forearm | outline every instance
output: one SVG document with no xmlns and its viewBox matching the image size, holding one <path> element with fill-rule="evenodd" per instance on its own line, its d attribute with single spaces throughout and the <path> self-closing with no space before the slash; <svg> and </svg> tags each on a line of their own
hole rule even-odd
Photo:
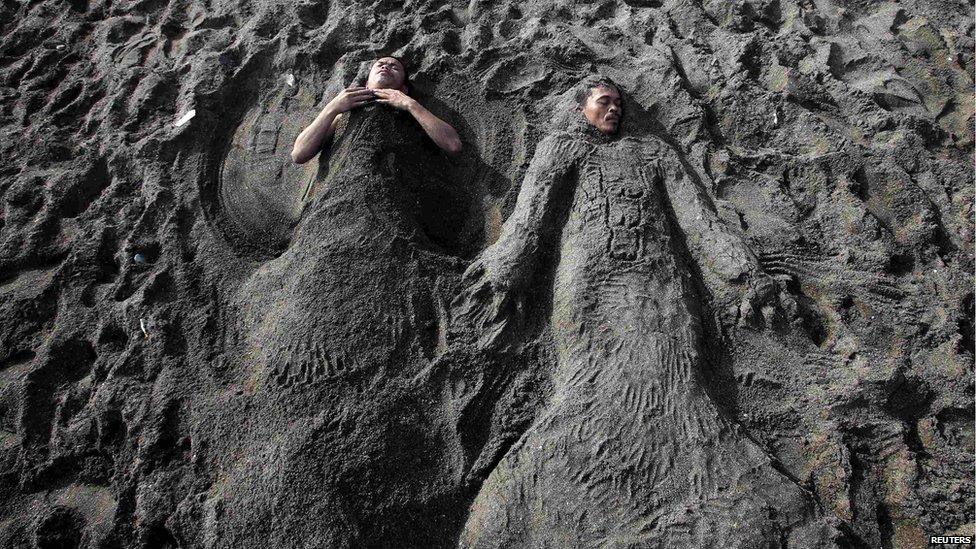
<svg viewBox="0 0 976 549">
<path fill-rule="evenodd" d="M 696 225 L 702 230 L 699 239 L 699 245 L 709 260 L 707 267 L 725 283 L 737 283 L 744 282 L 752 274 L 758 270 L 758 260 L 752 252 L 743 236 L 731 230 L 711 211 L 704 209 Z"/>
<path fill-rule="evenodd" d="M 749 247 L 744 236 L 737 232 L 720 218 L 696 183 L 687 176 L 679 166 L 672 165 L 661 171 L 677 220 L 686 237 L 689 246 L 697 250 L 701 262 L 707 273 L 717 278 L 716 282 L 722 284 L 742 282 L 759 269 L 758 260 Z"/>
<path fill-rule="evenodd" d="M 539 146 L 525 176 L 514 210 L 503 225 L 499 238 L 476 259 L 464 274 L 462 283 L 465 288 L 455 303 L 456 318 L 473 325 L 480 334 L 477 345 L 484 349 L 495 348 L 503 351 L 521 346 L 519 335 L 523 321 L 528 289 L 537 274 L 539 257 L 545 249 L 555 245 L 554 237 L 559 233 L 554 205 L 562 198 L 571 179 L 569 173 L 575 162 L 575 156 L 565 135 L 557 135 L 545 139 Z"/>
<path fill-rule="evenodd" d="M 461 143 L 457 133 L 454 128 L 431 113 L 418 102 L 412 101 L 409 106 L 408 110 L 438 147 L 450 154 L 457 154 L 461 149 Z"/>
<path fill-rule="evenodd" d="M 534 272 L 540 249 L 541 240 L 535 223 L 528 219 L 512 219 L 517 216 L 522 217 L 516 211 L 503 227 L 498 240 L 483 253 L 483 258 L 490 271 L 497 276 L 503 277 L 507 285 L 514 290 L 519 290 L 530 281 Z"/>
<path fill-rule="evenodd" d="M 507 274 L 515 286 L 531 282 L 540 255 L 554 245 L 560 229 L 555 218 L 555 206 L 573 182 L 569 176 L 575 156 L 566 139 L 549 139 L 540 144 L 527 172 L 513 211 L 503 225 L 498 239 L 485 253 L 486 258 Z"/>
<path fill-rule="evenodd" d="M 319 151 L 324 143 L 334 134 L 335 120 L 339 113 L 328 104 L 310 125 L 303 130 L 296 139 L 291 156 L 295 163 L 302 164 L 314 157 Z"/>
</svg>

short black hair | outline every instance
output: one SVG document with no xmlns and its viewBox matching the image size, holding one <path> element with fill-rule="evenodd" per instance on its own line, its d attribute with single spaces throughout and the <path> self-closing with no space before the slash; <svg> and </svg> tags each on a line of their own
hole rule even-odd
<svg viewBox="0 0 976 549">
<path fill-rule="evenodd" d="M 617 93 L 622 95 L 619 86 L 607 77 L 600 75 L 593 75 L 583 79 L 577 86 L 575 97 L 577 102 L 581 107 L 585 106 L 587 100 L 591 94 L 593 89 L 600 88 L 609 88 L 615 90 Z"/>
</svg>

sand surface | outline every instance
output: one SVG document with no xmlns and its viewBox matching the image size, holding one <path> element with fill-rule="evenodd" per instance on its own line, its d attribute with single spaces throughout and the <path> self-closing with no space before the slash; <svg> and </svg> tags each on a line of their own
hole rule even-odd
<svg viewBox="0 0 976 549">
<path fill-rule="evenodd" d="M 930 534 L 973 534 L 974 19 L 971 2 L 584 0 L 557 2 L 293 2 L 43 0 L 0 5 L 0 547 L 922 547 Z M 453 159 L 437 151 L 405 115 L 374 106 L 350 116 L 329 152 L 300 167 L 288 157 L 296 135 L 340 89 L 362 78 L 374 57 L 391 52 L 408 61 L 417 100 L 458 129 L 465 149 Z M 625 279 L 616 294 L 594 274 L 635 260 L 610 248 L 607 265 L 582 261 L 591 236 L 567 247 L 590 210 L 582 199 L 596 181 L 645 181 L 661 200 L 639 204 L 637 221 L 669 235 L 660 270 Z M 533 248 L 515 320 L 505 326 L 477 316 L 491 295 L 470 293 L 480 271 L 461 277 L 470 264 L 503 254 L 498 235 L 515 234 L 522 184 L 556 172 L 576 178 L 545 222 L 557 244 Z M 573 109 L 573 86 L 595 72 L 617 81 L 624 93 L 622 134 L 613 144 L 587 138 Z M 642 290 L 657 283 L 653 313 L 642 314 L 626 293 Z M 649 335 L 652 323 L 688 333 L 665 345 Z M 666 384 L 665 420 L 652 418 L 658 381 Z M 572 367 L 592 366 L 590 385 L 573 385 Z M 626 338 L 581 335 L 598 333 L 596 315 Z M 546 145 L 558 133 L 588 145 Z"/>
</svg>

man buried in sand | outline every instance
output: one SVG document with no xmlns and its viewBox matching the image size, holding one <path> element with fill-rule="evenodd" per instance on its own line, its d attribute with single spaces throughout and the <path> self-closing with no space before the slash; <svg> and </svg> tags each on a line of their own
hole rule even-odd
<svg viewBox="0 0 976 549">
<path fill-rule="evenodd" d="M 296 141 L 293 160 L 305 163 L 321 152 L 310 192 L 287 249 L 254 270 L 238 292 L 245 379 L 261 380 L 255 400 L 265 398 L 267 425 L 289 425 L 288 455 L 269 463 L 265 475 L 242 482 L 231 500 L 261 494 L 283 508 L 309 508 L 322 518 L 290 534 L 316 547 L 383 546 L 430 547 L 443 527 L 415 519 L 417 510 L 434 501 L 450 501 L 456 488 L 437 480 L 453 476 L 452 443 L 444 439 L 445 428 L 436 428 L 414 403 L 427 398 L 428 387 L 411 382 L 427 367 L 437 347 L 438 293 L 438 277 L 457 261 L 443 252 L 445 242 L 458 228 L 439 223 L 450 195 L 442 183 L 448 163 L 443 152 L 457 152 L 461 147 L 456 131 L 407 95 L 406 67 L 393 57 L 383 57 L 373 63 L 365 86 L 346 89 L 330 102 Z M 364 445 L 355 437 L 336 436 L 336 429 L 312 427 L 316 417 L 348 417 L 378 442 Z M 430 428 L 422 432 L 402 429 L 401 421 Z M 303 490 L 281 489 L 293 485 L 300 477 Z M 409 464 L 409 475 L 390 463 Z M 363 400 L 364 390 L 377 397 Z"/>
<path fill-rule="evenodd" d="M 295 142 L 291 156 L 294 162 L 302 164 L 313 158 L 335 133 L 336 127 L 347 112 L 372 103 L 384 104 L 409 113 L 420 125 L 429 137 L 445 152 L 455 154 L 461 151 L 461 142 L 454 128 L 434 115 L 408 95 L 408 76 L 404 64 L 396 57 L 388 56 L 376 59 L 370 70 L 365 87 L 355 86 L 346 88 L 327 104 L 312 123 L 300 133 Z"/>
<path fill-rule="evenodd" d="M 471 329 L 481 348 L 503 351 L 518 347 L 533 317 L 551 334 L 554 350 L 551 397 L 526 431 L 487 476 L 471 508 L 459 545 L 472 548 L 603 547 L 767 547 L 788 541 L 791 547 L 816 547 L 829 536 L 805 490 L 774 468 L 766 452 L 718 410 L 703 386 L 711 342 L 704 339 L 696 271 L 707 271 L 717 287 L 761 283 L 763 275 L 741 237 L 724 227 L 679 161 L 679 153 L 655 138 L 617 135 L 624 115 L 619 87 L 604 78 L 585 79 L 574 93 L 564 95 L 569 128 L 559 128 L 537 146 L 513 210 L 496 241 L 475 260 L 462 279 L 463 290 L 455 304 L 455 321 Z M 685 241 L 694 248 L 697 267 L 686 260 Z"/>
</svg>

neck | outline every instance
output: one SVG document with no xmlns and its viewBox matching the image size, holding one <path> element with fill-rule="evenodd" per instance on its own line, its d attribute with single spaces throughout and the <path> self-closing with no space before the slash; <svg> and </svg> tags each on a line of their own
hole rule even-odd
<svg viewBox="0 0 976 549">
<path fill-rule="evenodd" d="M 570 131 L 574 130 L 580 134 L 589 141 L 596 143 L 605 143 L 614 140 L 617 136 L 617 134 L 607 134 L 602 132 L 588 121 L 585 117 L 580 116 L 576 124 L 571 126 Z"/>
</svg>

